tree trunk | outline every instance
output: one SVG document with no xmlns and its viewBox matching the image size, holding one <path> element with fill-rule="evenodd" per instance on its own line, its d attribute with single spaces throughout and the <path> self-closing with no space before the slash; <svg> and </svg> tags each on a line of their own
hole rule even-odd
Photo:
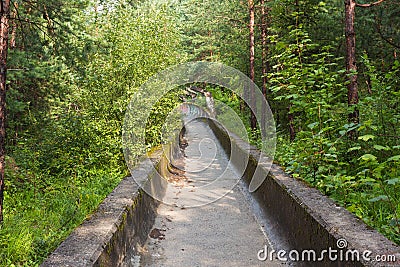
<svg viewBox="0 0 400 267">
<path fill-rule="evenodd" d="M 249 10 L 250 19 L 249 26 L 249 37 L 250 59 L 250 78 L 253 82 L 254 84 L 255 77 L 255 40 L 254 36 L 255 16 L 255 10 L 254 1 L 252 0 L 248 0 Z M 252 84 L 249 89 L 250 89 L 250 95 L 249 93 L 250 103 L 251 109 L 252 109 L 250 122 L 251 126 L 252 129 L 256 129 L 257 124 L 256 115 L 255 117 L 256 109 L 255 89 L 253 85 L 253 84 Z"/>
<path fill-rule="evenodd" d="M 381 4 L 384 0 L 379 0 L 375 2 L 368 4 L 360 4 L 355 1 L 357 0 L 345 0 L 345 26 L 346 48 L 346 68 L 348 80 L 348 106 L 353 108 L 353 111 L 349 113 L 348 118 L 350 123 L 359 124 L 359 112 L 356 106 L 359 101 L 357 80 L 358 80 L 357 72 L 356 59 L 356 36 L 354 27 L 355 21 L 355 11 L 356 7 L 361 7 L 366 8 Z M 354 140 L 357 136 L 356 130 L 351 130 L 349 134 L 350 139 Z"/>
<path fill-rule="evenodd" d="M 17 22 L 16 22 L 18 18 L 18 2 L 14 3 L 14 10 L 12 13 L 12 23 L 11 21 L 12 26 L 11 35 L 11 39 L 9 45 L 11 49 L 17 48 L 16 47 L 17 29 Z"/>
<path fill-rule="evenodd" d="M 356 38 L 354 26 L 355 18 L 355 12 L 356 4 L 355 0 L 345 0 L 345 26 L 346 48 L 346 68 L 348 80 L 348 106 L 351 107 L 357 105 L 359 100 L 358 95 L 357 75 L 356 56 Z M 348 117 L 350 123 L 359 124 L 359 112 L 356 106 L 353 111 L 349 113 Z M 356 138 L 356 131 L 354 130 L 349 132 L 349 136 L 352 140 Z"/>
<path fill-rule="evenodd" d="M 3 220 L 3 202 L 4 182 L 5 160 L 5 143 L 6 131 L 5 127 L 6 113 L 6 82 L 7 66 L 8 34 L 9 26 L 10 4 L 10 0 L 2 0 L 0 8 L 0 17 L 1 22 L 0 29 L 0 222 L 4 221 Z"/>
<path fill-rule="evenodd" d="M 267 75 L 269 70 L 269 63 L 267 58 L 269 51 L 269 49 L 267 39 L 268 17 L 268 10 L 265 6 L 265 0 L 260 0 L 261 10 L 261 31 L 262 53 L 262 93 L 266 101 L 267 99 L 267 85 L 268 79 Z M 266 114 L 267 110 L 266 103 L 265 101 L 262 101 L 262 109 L 261 130 L 263 135 L 267 134 L 266 133 Z"/>
<path fill-rule="evenodd" d="M 294 115 L 295 114 L 291 113 L 292 104 L 289 104 L 288 108 L 288 113 L 289 129 L 290 137 L 290 141 L 294 141 L 296 137 L 296 133 L 294 127 Z"/>
</svg>

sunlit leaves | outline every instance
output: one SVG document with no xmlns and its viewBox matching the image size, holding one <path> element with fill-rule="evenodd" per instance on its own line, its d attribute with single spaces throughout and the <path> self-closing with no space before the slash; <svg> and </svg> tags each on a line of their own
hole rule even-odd
<svg viewBox="0 0 400 267">
<path fill-rule="evenodd" d="M 375 139 L 375 136 L 370 134 L 366 134 L 368 135 L 359 136 L 358 139 L 361 140 L 366 141 Z"/>
<path fill-rule="evenodd" d="M 373 147 L 375 149 L 380 151 L 381 150 L 388 151 L 391 149 L 387 146 L 383 146 L 375 144 Z"/>
<path fill-rule="evenodd" d="M 366 161 L 376 161 L 377 157 L 371 154 L 365 154 L 363 155 L 358 159 L 360 159 Z"/>
<path fill-rule="evenodd" d="M 396 155 L 396 156 L 391 157 L 387 159 L 388 162 L 393 161 L 400 161 L 400 155 Z"/>
</svg>

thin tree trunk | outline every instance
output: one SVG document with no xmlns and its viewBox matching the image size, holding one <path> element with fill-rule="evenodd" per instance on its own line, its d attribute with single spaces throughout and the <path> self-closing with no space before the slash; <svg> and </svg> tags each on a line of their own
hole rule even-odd
<svg viewBox="0 0 400 267">
<path fill-rule="evenodd" d="M 213 57 L 213 49 L 212 42 L 210 42 L 210 61 L 212 61 Z M 209 39 L 211 39 L 211 34 L 212 36 L 211 31 L 212 30 L 209 30 L 208 35 Z"/>
<path fill-rule="evenodd" d="M 345 0 L 345 26 L 346 48 L 346 69 L 348 77 L 348 104 L 350 108 L 358 104 L 359 99 L 358 94 L 357 76 L 356 55 L 356 38 L 354 26 L 355 18 L 355 12 L 356 4 L 355 0 Z M 360 123 L 359 122 L 359 112 L 356 106 L 353 111 L 348 114 L 349 122 L 356 124 Z M 352 140 L 356 138 L 356 131 L 354 130 L 349 132 L 349 136 Z"/>
<path fill-rule="evenodd" d="M 17 48 L 16 47 L 17 29 L 17 23 L 16 21 L 18 17 L 18 3 L 14 3 L 14 10 L 12 14 L 12 20 L 11 25 L 12 23 L 11 38 L 10 43 L 9 45 L 11 49 Z"/>
<path fill-rule="evenodd" d="M 295 114 L 291 113 L 292 104 L 289 104 L 288 109 L 287 107 L 288 111 L 289 128 L 290 138 L 291 139 L 289 140 L 294 141 L 296 137 L 296 133 L 294 127 L 294 115 Z"/>
<path fill-rule="evenodd" d="M 1 23 L 0 28 L 0 222 L 4 221 L 3 220 L 3 202 L 4 182 L 5 160 L 5 144 L 6 130 L 5 126 L 6 116 L 6 82 L 7 66 L 8 34 L 9 26 L 10 4 L 10 0 L 2 0 L 0 8 L 0 19 Z"/>
<path fill-rule="evenodd" d="M 249 28 L 249 37 L 250 59 L 250 78 L 254 83 L 255 77 L 255 39 L 254 35 L 255 17 L 255 10 L 254 1 L 252 0 L 248 0 L 249 10 L 250 19 Z M 254 84 L 252 84 L 249 89 L 250 89 L 250 95 L 249 93 L 250 101 L 250 105 L 252 109 L 250 122 L 251 126 L 252 129 L 256 129 L 257 124 L 256 115 L 255 117 L 256 109 L 255 89 L 253 85 Z"/>
<path fill-rule="evenodd" d="M 262 53 L 262 93 L 266 101 L 267 99 L 267 87 L 268 79 L 267 75 L 269 70 L 269 63 L 267 58 L 269 50 L 267 39 L 268 17 L 268 10 L 265 6 L 265 0 L 260 0 L 261 10 L 261 31 Z M 263 135 L 267 134 L 266 133 L 266 115 L 267 109 L 265 101 L 262 101 L 262 109 L 261 130 Z"/>
<path fill-rule="evenodd" d="M 54 30 L 53 23 L 50 17 L 48 12 L 47 7 L 46 5 L 43 5 L 44 16 L 47 22 L 47 26 L 48 34 L 52 36 L 54 35 Z"/>
<path fill-rule="evenodd" d="M 356 57 L 356 35 L 354 26 L 355 22 L 355 11 L 356 7 L 360 7 L 367 8 L 380 4 L 386 0 L 379 0 L 375 2 L 368 4 L 360 4 L 355 1 L 357 0 L 345 0 L 345 26 L 346 48 L 346 68 L 348 80 L 348 106 L 353 108 L 353 111 L 349 113 L 348 118 L 350 123 L 359 124 L 359 112 L 356 106 L 359 101 L 357 80 L 358 80 L 357 72 Z M 350 139 L 354 140 L 357 136 L 356 130 L 351 130 L 349 134 Z"/>
</svg>

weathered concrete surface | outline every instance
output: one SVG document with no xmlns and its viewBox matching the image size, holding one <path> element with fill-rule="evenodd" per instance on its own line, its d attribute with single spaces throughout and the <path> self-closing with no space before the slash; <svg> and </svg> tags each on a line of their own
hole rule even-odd
<svg viewBox="0 0 400 267">
<path fill-rule="evenodd" d="M 277 262 L 262 262 L 257 259 L 257 254 L 268 242 L 237 184 L 240 178 L 234 169 L 229 165 L 227 157 L 219 143 L 215 143 L 216 138 L 206 123 L 199 121 L 192 121 L 186 125 L 186 137 L 189 144 L 185 151 L 184 168 L 186 172 L 182 179 L 168 185 L 164 201 L 169 204 L 161 203 L 158 209 L 158 215 L 154 228 L 162 234 L 158 237 L 150 238 L 142 250 L 140 261 L 141 266 L 265 266 L 283 266 Z M 132 266 L 139 265 L 138 257 L 132 259 Z"/>
<path fill-rule="evenodd" d="M 311 188 L 301 181 L 295 179 L 284 173 L 280 167 L 273 164 L 269 173 L 263 164 L 268 161 L 264 154 L 255 148 L 244 142 L 232 134 L 228 134 L 222 127 L 213 121 L 209 120 L 209 124 L 231 158 L 233 165 L 246 169 L 244 179 L 248 186 L 254 175 L 259 175 L 266 179 L 257 191 L 250 194 L 252 199 L 256 199 L 256 205 L 263 210 L 261 216 L 266 223 L 265 230 L 269 236 L 273 247 L 277 250 L 282 249 L 288 251 L 292 249 L 299 251 L 314 249 L 319 256 L 321 251 L 329 248 L 338 249 L 337 244 L 338 240 L 345 239 L 347 243 L 346 249 L 356 250 L 360 253 L 360 260 L 340 261 L 331 261 L 326 254 L 324 260 L 319 262 L 296 262 L 295 265 L 314 266 L 400 266 L 400 247 L 395 244 L 376 231 L 370 228 L 355 216 L 315 189 Z M 395 255 L 396 262 L 386 262 L 366 261 L 361 254 L 367 250 L 372 252 L 369 258 L 373 259 L 377 256 L 384 255 Z M 255 172 L 257 166 L 261 167 Z"/>
</svg>

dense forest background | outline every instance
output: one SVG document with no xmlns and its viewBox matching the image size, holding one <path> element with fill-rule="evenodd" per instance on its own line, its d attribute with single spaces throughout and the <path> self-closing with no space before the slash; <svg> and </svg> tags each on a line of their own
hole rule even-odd
<svg viewBox="0 0 400 267">
<path fill-rule="evenodd" d="M 228 0 L 112 1 L 78 0 L 70 1 L 48 0 L 13 0 L 10 5 L 7 74 L 7 131 L 3 221 L 0 227 L 0 266 L 38 266 L 76 226 L 81 223 L 128 173 L 121 148 L 121 131 L 125 109 L 132 95 L 148 78 L 169 66 L 188 61 L 218 61 L 241 70 L 255 80 L 270 103 L 277 125 L 278 139 L 276 161 L 294 176 L 316 187 L 395 242 L 400 244 L 400 61 L 400 2 L 396 0 L 379 1 L 372 5 L 370 1 L 358 0 L 355 10 L 355 58 L 358 69 L 349 68 L 346 42 L 352 37 L 345 10 L 354 0 L 317 1 L 313 0 Z M 260 131 L 251 121 L 251 116 L 237 96 L 218 87 L 208 86 L 214 97 L 235 108 L 245 121 L 254 145 L 260 145 Z M 180 101 L 178 95 L 170 95 L 163 100 L 150 118 L 147 140 L 149 147 L 158 145 L 163 116 Z M 357 101 L 349 101 L 349 88 L 356 76 Z"/>
</svg>

